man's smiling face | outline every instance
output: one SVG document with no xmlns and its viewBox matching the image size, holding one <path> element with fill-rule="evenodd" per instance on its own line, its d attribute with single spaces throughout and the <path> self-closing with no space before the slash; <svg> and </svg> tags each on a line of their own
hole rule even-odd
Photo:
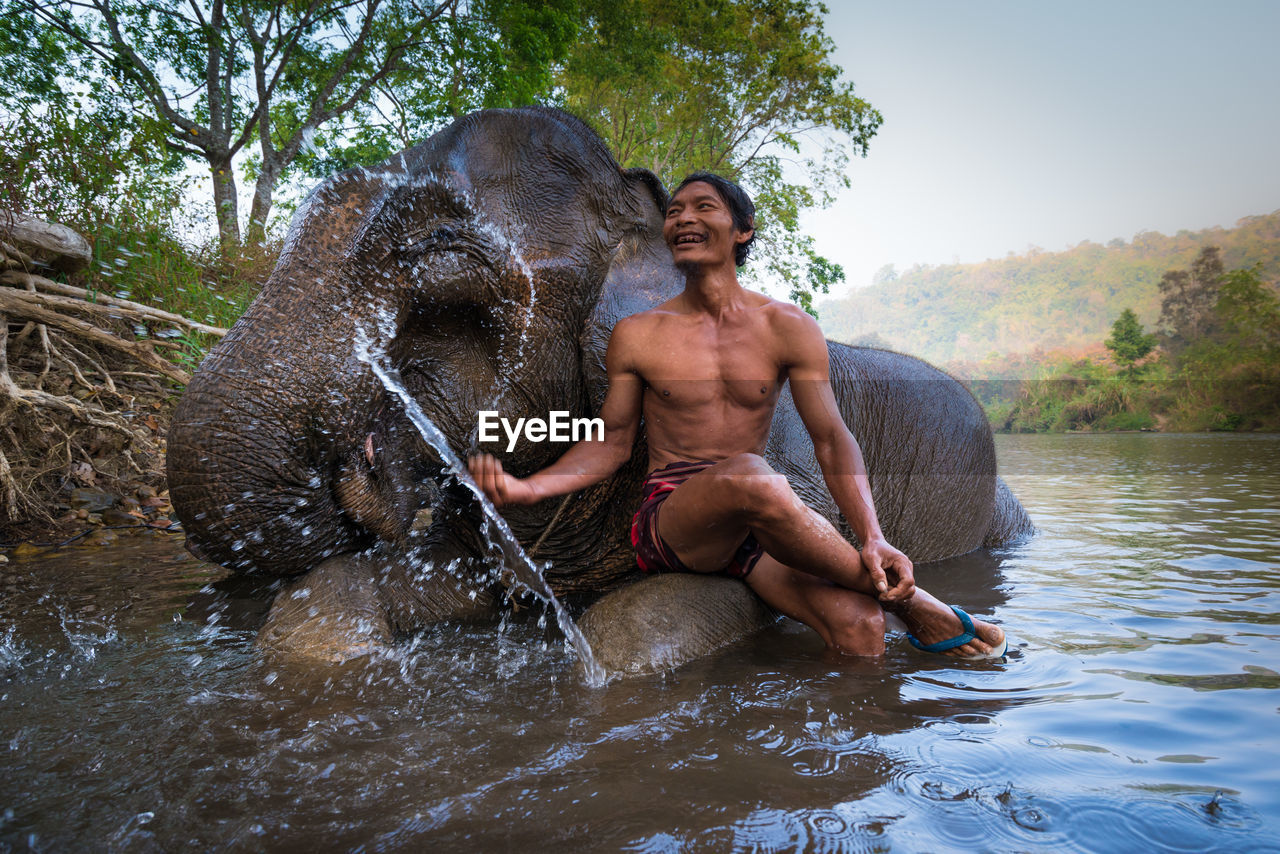
<svg viewBox="0 0 1280 854">
<path fill-rule="evenodd" d="M 711 184 L 694 180 L 675 193 L 667 209 L 663 230 L 664 238 L 677 265 L 717 265 L 727 262 L 732 265 L 736 246 L 748 239 L 750 232 L 745 234 L 736 230 L 729 207 Z"/>
</svg>

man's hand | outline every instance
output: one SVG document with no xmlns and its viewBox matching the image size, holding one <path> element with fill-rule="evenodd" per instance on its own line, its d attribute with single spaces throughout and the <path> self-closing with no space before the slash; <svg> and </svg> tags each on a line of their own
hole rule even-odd
<svg viewBox="0 0 1280 854">
<path fill-rule="evenodd" d="M 544 497 L 541 493 L 525 480 L 514 477 L 504 472 L 501 464 L 494 456 L 482 453 L 468 458 L 467 464 L 470 474 L 480 488 L 496 507 L 500 508 L 506 505 L 518 505 L 535 503 Z"/>
<path fill-rule="evenodd" d="M 901 603 L 911 598 L 915 591 L 913 565 L 906 555 L 883 539 L 874 539 L 865 544 L 861 553 L 862 563 L 870 574 L 874 585 L 879 592 L 879 600 L 890 603 Z"/>
</svg>

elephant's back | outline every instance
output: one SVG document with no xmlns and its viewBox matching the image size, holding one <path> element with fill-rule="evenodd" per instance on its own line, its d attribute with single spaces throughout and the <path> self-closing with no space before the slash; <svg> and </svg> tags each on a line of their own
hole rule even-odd
<svg viewBox="0 0 1280 854">
<path fill-rule="evenodd" d="M 887 537 L 917 561 L 928 561 L 965 553 L 981 546 L 993 518 L 996 490 L 996 457 L 990 426 L 979 403 L 963 385 L 944 372 L 919 359 L 896 352 L 829 343 L 832 382 L 843 417 L 862 448 L 879 517 Z"/>
</svg>

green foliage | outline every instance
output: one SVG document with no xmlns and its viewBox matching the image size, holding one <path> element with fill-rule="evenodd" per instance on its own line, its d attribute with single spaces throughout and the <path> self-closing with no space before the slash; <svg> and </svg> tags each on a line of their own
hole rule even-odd
<svg viewBox="0 0 1280 854">
<path fill-rule="evenodd" d="M 812 239 L 800 232 L 799 218 L 803 211 L 828 205 L 848 181 L 844 168 L 850 155 L 864 155 L 883 118 L 855 93 L 831 59 L 833 45 L 823 30 L 823 6 L 805 0 L 601 0 L 590 7 L 585 32 L 557 77 L 563 105 L 589 122 L 605 138 L 623 166 L 649 168 L 669 186 L 695 170 L 707 169 L 741 182 L 757 204 L 758 257 L 755 278 L 782 282 L 794 300 L 812 312 L 813 293 L 826 293 L 832 283 L 843 280 L 843 269 L 816 252 Z"/>
<path fill-rule="evenodd" d="M 996 427 L 1007 432 L 1060 432 L 1068 430 L 1088 429 L 1096 423 L 1130 411 L 1133 398 L 1133 385 L 1111 375 L 1106 367 L 1089 359 L 1062 361 L 1038 378 L 1021 383 L 1014 401 L 1001 409 Z"/>
<path fill-rule="evenodd" d="M 1259 265 L 1264 280 L 1280 279 L 1280 210 L 1268 215 L 1243 218 L 1231 229 L 1211 229 L 1168 237 L 1151 232 L 1140 233 L 1131 242 L 1113 241 L 1107 246 L 1086 242 L 1064 252 L 1033 251 L 983 263 L 916 267 L 900 272 L 897 279 L 857 289 L 847 298 L 820 302 L 822 325 L 829 338 L 847 341 L 874 329 L 895 348 L 940 363 L 984 358 L 988 354 L 1029 353 L 1035 349 L 1084 351 L 1106 338 L 1117 315 L 1128 305 L 1149 330 L 1160 316 L 1161 296 L 1158 284 L 1167 270 L 1189 266 L 1205 246 L 1221 246 L 1221 259 L 1227 269 Z"/>
<path fill-rule="evenodd" d="M 430 38 L 412 46 L 394 71 L 374 87 L 371 101 L 314 133 L 300 150 L 292 173 L 295 178 L 317 179 L 352 167 L 376 163 L 427 138 L 449 121 L 480 108 L 521 106 L 550 99 L 554 87 L 553 66 L 562 60 L 579 32 L 582 12 L 574 0 L 480 0 L 476 2 L 453 4 L 435 25 Z"/>
<path fill-rule="evenodd" d="M 1264 283 L 1261 264 L 1249 269 L 1232 270 L 1224 275 L 1214 308 L 1216 336 L 1238 353 L 1255 353 L 1264 360 L 1273 360 L 1280 356 L 1280 299 L 1275 291 Z"/>
<path fill-rule="evenodd" d="M 159 126 L 136 113 L 133 104 L 112 89 L 107 79 L 93 73 L 96 65 L 79 61 L 61 33 L 39 24 L 20 4 L 0 1 L 0 207 L 90 231 L 127 213 L 144 217 L 173 210 L 175 196 L 182 190 L 181 159 L 164 149 Z"/>
<path fill-rule="evenodd" d="M 1126 307 L 1113 325 L 1111 335 L 1104 343 L 1105 347 L 1111 351 L 1117 364 L 1128 373 L 1133 373 L 1137 362 L 1152 352 L 1158 340 L 1154 334 L 1145 333 L 1141 324 L 1131 308 Z"/>
<path fill-rule="evenodd" d="M 1260 267 L 1255 268 L 1234 270 L 1220 275 L 1214 303 L 1201 324 L 1205 331 L 1202 337 L 1186 342 L 1172 357 L 1183 385 L 1181 414 L 1182 420 L 1198 429 L 1224 430 L 1274 428 L 1280 423 L 1280 302 L 1275 289 L 1263 280 Z"/>
<path fill-rule="evenodd" d="M 212 180 L 215 213 L 224 252 L 241 240 L 235 170 L 252 149 L 251 178 L 255 184 L 248 234 L 251 243 L 261 242 L 279 181 L 286 179 L 305 152 L 301 166 L 310 174 L 378 160 L 424 135 L 444 117 L 475 106 L 524 101 L 550 87 L 550 65 L 563 54 L 577 29 L 574 0 L 443 0 L 424 4 L 414 0 L 373 0 L 358 4 L 337 0 L 297 3 L 235 0 L 123 0 L 82 3 L 77 0 L 1 0 L 0 47 L 7 49 L 0 71 L 17 70 L 8 79 L 18 104 L 41 110 L 51 94 L 71 87 L 96 110 L 113 99 L 128 103 L 138 121 L 148 123 L 170 152 L 203 162 Z M 47 71 L 50 55 L 65 61 L 66 70 Z"/>
</svg>

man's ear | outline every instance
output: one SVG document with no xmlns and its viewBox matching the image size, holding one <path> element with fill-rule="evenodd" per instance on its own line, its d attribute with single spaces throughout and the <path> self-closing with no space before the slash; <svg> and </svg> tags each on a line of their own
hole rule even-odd
<svg viewBox="0 0 1280 854">
<path fill-rule="evenodd" d="M 618 238 L 596 304 L 584 329 L 580 340 L 584 372 L 592 405 L 597 412 L 607 388 L 607 379 L 604 368 L 604 356 L 614 325 L 622 318 L 648 309 L 680 293 L 683 288 L 683 275 L 675 268 L 671 253 L 662 236 L 662 224 L 669 198 L 665 188 L 655 174 L 643 169 L 627 169 L 622 172 L 626 197 L 623 204 L 631 218 Z"/>
</svg>

